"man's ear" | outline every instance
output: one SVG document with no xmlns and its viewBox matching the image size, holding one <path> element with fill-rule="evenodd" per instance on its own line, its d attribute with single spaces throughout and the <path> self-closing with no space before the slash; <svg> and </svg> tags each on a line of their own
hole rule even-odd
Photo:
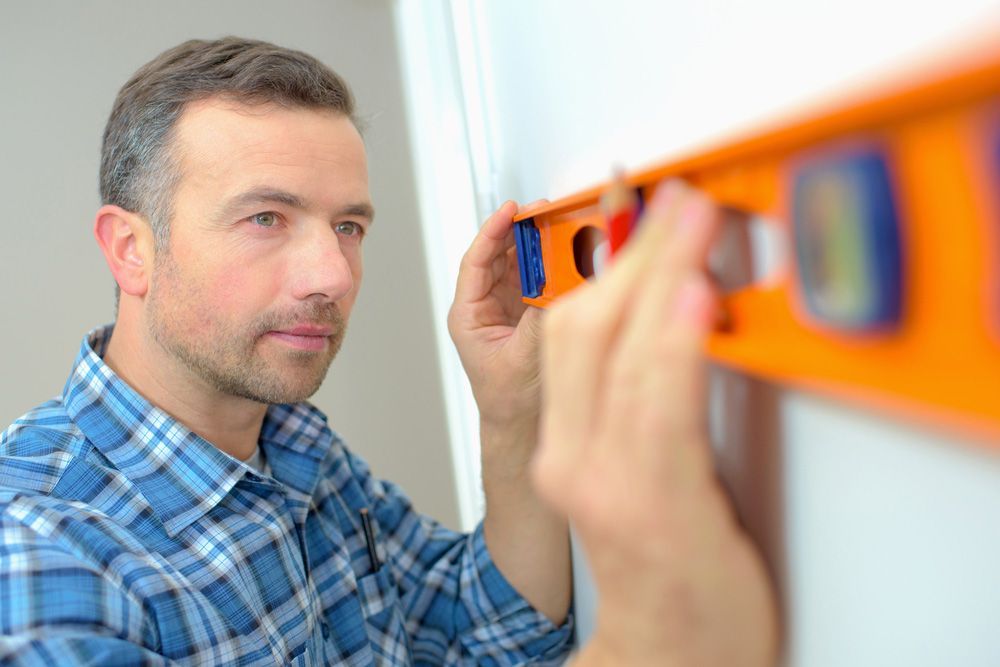
<svg viewBox="0 0 1000 667">
<path fill-rule="evenodd" d="M 94 234 L 112 273 L 122 292 L 133 296 L 144 297 L 149 287 L 153 263 L 153 236 L 149 223 L 141 216 L 114 205 L 104 205 L 97 212 L 94 225 Z"/>
</svg>

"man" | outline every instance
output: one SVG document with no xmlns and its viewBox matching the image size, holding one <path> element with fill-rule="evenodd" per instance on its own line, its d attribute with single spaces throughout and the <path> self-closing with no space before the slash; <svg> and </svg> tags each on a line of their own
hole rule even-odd
<svg viewBox="0 0 1000 667">
<path fill-rule="evenodd" d="M 362 245 L 375 217 L 368 193 L 366 159 L 349 91 L 337 75 L 307 55 L 251 40 L 229 39 L 182 43 L 141 68 L 119 93 L 105 132 L 95 236 L 121 292 L 116 323 L 87 335 L 62 396 L 19 418 L 0 438 L 0 653 L 10 662 L 28 664 L 557 664 L 568 656 L 572 631 L 567 515 L 576 522 L 592 560 L 601 598 L 597 636 L 575 658 L 579 664 L 765 665 L 772 660 L 775 642 L 773 604 L 760 561 L 738 528 L 714 478 L 699 417 L 698 348 L 713 313 L 711 294 L 698 272 L 713 229 L 714 211 L 705 199 L 675 183 L 653 199 L 641 234 L 603 280 L 578 291 L 548 317 L 542 354 L 542 314 L 520 304 L 510 231 L 516 206 L 508 202 L 486 222 L 463 261 L 449 326 L 470 378 L 480 412 L 487 516 L 472 535 L 454 534 L 415 512 L 397 487 L 374 479 L 309 403 L 342 340 L 362 275 Z"/>
</svg>

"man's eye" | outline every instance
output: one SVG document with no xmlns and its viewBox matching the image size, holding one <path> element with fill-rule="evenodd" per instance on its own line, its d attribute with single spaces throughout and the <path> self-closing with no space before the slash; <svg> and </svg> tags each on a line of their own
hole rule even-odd
<svg viewBox="0 0 1000 667">
<path fill-rule="evenodd" d="M 256 214 L 250 217 L 250 221 L 254 224 L 263 227 L 272 227 L 277 221 L 276 215 L 273 213 L 268 212 Z"/>
<path fill-rule="evenodd" d="M 359 223 L 351 221 L 338 223 L 335 229 L 337 233 L 349 236 L 361 236 L 363 232 L 363 229 Z"/>
</svg>

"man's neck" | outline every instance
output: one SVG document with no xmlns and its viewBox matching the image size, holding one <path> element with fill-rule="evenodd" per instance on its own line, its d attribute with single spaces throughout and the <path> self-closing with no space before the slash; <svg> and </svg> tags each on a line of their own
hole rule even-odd
<svg viewBox="0 0 1000 667">
<path fill-rule="evenodd" d="M 121 329 L 116 325 L 104 357 L 104 362 L 124 381 L 148 401 L 221 450 L 240 460 L 248 459 L 255 452 L 267 406 L 250 400 L 223 394 L 207 384 L 163 350 L 157 343 L 128 329 L 127 325 Z"/>
</svg>

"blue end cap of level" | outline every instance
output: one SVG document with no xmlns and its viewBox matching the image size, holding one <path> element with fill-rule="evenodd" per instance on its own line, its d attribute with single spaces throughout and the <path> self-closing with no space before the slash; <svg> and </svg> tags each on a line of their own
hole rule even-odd
<svg viewBox="0 0 1000 667">
<path fill-rule="evenodd" d="M 541 249 L 540 234 L 532 219 L 515 223 L 514 234 L 523 297 L 535 298 L 540 296 L 546 281 Z"/>
<path fill-rule="evenodd" d="M 861 332 L 891 329 L 900 323 L 903 303 L 903 264 L 899 223 L 889 170 L 883 156 L 874 149 L 860 153 L 825 156 L 802 166 L 796 171 L 793 194 L 794 240 L 802 290 L 811 315 L 827 326 L 846 332 Z"/>
</svg>

